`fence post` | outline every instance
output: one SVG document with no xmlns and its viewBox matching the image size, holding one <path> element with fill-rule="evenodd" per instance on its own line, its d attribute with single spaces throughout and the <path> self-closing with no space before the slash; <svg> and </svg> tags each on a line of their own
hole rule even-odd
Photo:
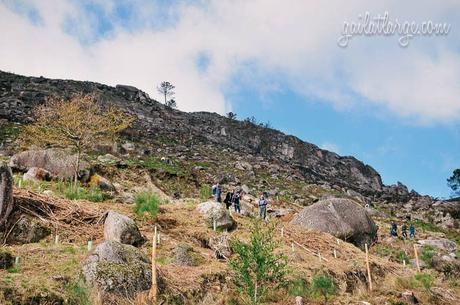
<svg viewBox="0 0 460 305">
<path fill-rule="evenodd" d="M 369 264 L 369 260 L 368 247 L 367 243 L 365 244 L 366 260 L 366 264 L 368 276 L 369 290 L 372 291 L 372 284 L 371 273 Z"/>
<path fill-rule="evenodd" d="M 415 243 L 413 245 L 415 257 L 417 270 L 419 272 L 421 272 L 419 261 L 418 254 Z"/>
<path fill-rule="evenodd" d="M 157 234 L 157 228 L 155 225 L 154 232 L 154 233 L 152 241 L 152 283 L 150 291 L 150 299 L 154 305 L 157 301 L 157 284 L 156 263 L 156 254 Z"/>
</svg>

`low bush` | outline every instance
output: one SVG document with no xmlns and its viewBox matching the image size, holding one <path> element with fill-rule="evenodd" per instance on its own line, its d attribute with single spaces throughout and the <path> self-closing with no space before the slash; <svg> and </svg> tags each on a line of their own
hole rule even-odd
<svg viewBox="0 0 460 305">
<path fill-rule="evenodd" d="M 313 276 L 310 289 L 312 297 L 323 297 L 324 299 L 324 304 L 327 304 L 328 300 L 332 296 L 336 293 L 336 288 L 334 283 L 332 277 L 326 274 L 325 274 L 320 273 Z"/>
<path fill-rule="evenodd" d="M 146 214 L 153 218 L 157 216 L 158 210 L 159 212 L 160 201 L 158 197 L 155 193 L 147 192 L 142 192 L 135 195 L 135 200 L 134 198 L 135 203 L 134 208 L 134 213 L 139 216 L 145 216 Z"/>
<path fill-rule="evenodd" d="M 199 195 L 201 200 L 203 201 L 207 201 L 212 195 L 212 191 L 210 186 L 206 184 L 203 185 L 202 184 L 199 190 Z"/>
</svg>

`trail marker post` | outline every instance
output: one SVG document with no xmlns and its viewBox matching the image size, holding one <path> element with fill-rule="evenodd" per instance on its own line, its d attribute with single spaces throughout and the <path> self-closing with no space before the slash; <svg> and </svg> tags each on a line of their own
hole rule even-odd
<svg viewBox="0 0 460 305">
<path fill-rule="evenodd" d="M 416 247 L 416 246 L 417 245 L 413 244 L 414 251 L 416 264 L 417 270 L 419 272 L 421 272 L 419 261 L 418 254 Z"/>
<path fill-rule="evenodd" d="M 369 290 L 372 291 L 372 284 L 371 273 L 369 263 L 369 261 L 368 246 L 369 245 L 365 244 L 366 261 L 366 265 L 368 276 L 368 278 Z"/>
<path fill-rule="evenodd" d="M 150 299 L 154 305 L 157 301 L 157 283 L 156 262 L 156 257 L 157 237 L 157 228 L 155 225 L 154 232 L 154 233 L 152 241 L 152 283 L 149 295 Z"/>
</svg>

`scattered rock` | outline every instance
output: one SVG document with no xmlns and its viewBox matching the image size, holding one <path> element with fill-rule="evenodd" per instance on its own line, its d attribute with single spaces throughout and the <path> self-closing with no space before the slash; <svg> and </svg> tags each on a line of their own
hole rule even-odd
<svg viewBox="0 0 460 305">
<path fill-rule="evenodd" d="M 227 234 L 223 234 L 218 237 L 211 237 L 209 243 L 209 247 L 213 250 L 214 250 L 216 258 L 219 259 L 227 259 L 231 256 L 232 252 L 230 246 L 228 236 Z"/>
<path fill-rule="evenodd" d="M 110 180 L 107 179 L 97 174 L 91 176 L 89 183 L 91 186 L 100 188 L 103 191 L 112 192 L 116 192 L 116 188 L 115 187 Z"/>
<path fill-rule="evenodd" d="M 25 174 L 24 172 L 23 179 L 25 181 L 48 181 L 52 179 L 52 176 L 50 172 L 42 168 L 35 167 L 31 167 Z"/>
<path fill-rule="evenodd" d="M 251 171 L 253 170 L 253 166 L 248 162 L 244 161 L 237 161 L 235 164 L 235 168 L 239 170 L 246 171 Z"/>
<path fill-rule="evenodd" d="M 123 151 L 127 153 L 135 151 L 135 147 L 134 143 L 128 142 L 127 142 L 123 144 L 122 143 L 121 147 L 123 150 Z"/>
<path fill-rule="evenodd" d="M 340 198 L 329 198 L 331 199 L 321 200 L 314 204 L 303 209 L 290 223 L 301 226 L 305 228 L 325 232 L 352 243 L 359 247 L 364 248 L 365 243 L 370 245 L 377 239 L 377 226 L 367 213 L 364 208 L 352 200 Z"/>
<path fill-rule="evenodd" d="M 7 241 L 8 244 L 23 244 L 34 243 L 38 242 L 51 234 L 51 229 L 44 224 L 40 219 L 34 217 L 28 216 L 23 215 L 17 222 L 14 226 L 11 232 L 8 236 Z"/>
<path fill-rule="evenodd" d="M 106 219 L 104 225 L 104 239 L 110 241 L 116 241 L 125 244 L 136 246 L 142 245 L 145 241 L 144 237 L 141 234 L 136 224 L 132 219 L 127 216 L 118 213 L 114 211 L 108 211 Z"/>
<path fill-rule="evenodd" d="M 13 178 L 11 170 L 6 164 L 0 163 L 0 228 L 6 224 L 14 206 L 13 193 Z"/>
<path fill-rule="evenodd" d="M 74 176 L 75 165 L 77 156 L 73 155 L 66 151 L 61 149 L 48 149 L 44 150 L 29 150 L 13 155 L 10 160 L 9 164 L 12 169 L 24 172 L 28 171 L 30 168 L 35 167 L 41 168 L 51 173 L 51 175 L 61 178 L 68 179 L 72 179 Z M 81 160 L 79 168 L 79 176 L 81 180 L 87 180 L 89 177 L 90 167 L 88 163 Z"/>
<path fill-rule="evenodd" d="M 140 250 L 130 245 L 126 245 L 115 241 L 105 241 L 96 247 L 93 253 L 84 261 L 82 269 L 85 280 L 91 286 L 103 292 L 108 292 L 118 294 L 125 296 L 133 296 L 136 292 L 148 290 L 151 285 L 152 274 L 150 261 Z"/>
<path fill-rule="evenodd" d="M 426 264 L 423 260 L 419 259 L 419 263 L 420 269 L 424 269 L 426 268 Z M 417 266 L 417 264 L 415 259 L 410 259 L 410 263 L 415 269 Z"/>
<path fill-rule="evenodd" d="M 427 245 L 432 246 L 450 253 L 456 251 L 457 247 L 456 243 L 455 242 L 448 239 L 442 238 L 438 239 L 431 239 L 419 240 L 418 243 L 423 246 L 423 245 Z"/>
<path fill-rule="evenodd" d="M 174 248 L 172 252 L 174 256 L 174 262 L 176 265 L 183 266 L 197 266 L 201 264 L 204 260 L 202 256 L 198 253 L 194 251 L 193 247 L 187 244 L 182 243 L 178 245 Z"/>
<path fill-rule="evenodd" d="M 8 269 L 14 266 L 14 258 L 12 254 L 8 251 L 5 249 L 0 248 L 0 269 Z"/>
<path fill-rule="evenodd" d="M 230 230 L 234 228 L 236 224 L 232 217 L 230 215 L 228 210 L 227 210 L 219 203 L 211 201 L 207 201 L 198 205 L 197 209 L 200 213 L 204 215 L 206 223 L 207 223 L 208 227 L 213 228 L 214 222 L 215 220 L 217 229 L 225 229 Z"/>
<path fill-rule="evenodd" d="M 98 162 L 99 162 L 105 165 L 116 165 L 120 164 L 121 160 L 120 159 L 116 157 L 111 154 L 104 154 L 106 155 L 101 155 L 97 157 Z"/>
<path fill-rule="evenodd" d="M 412 291 L 406 291 L 401 294 L 401 300 L 407 304 L 417 304 L 419 303 L 417 299 Z"/>
</svg>

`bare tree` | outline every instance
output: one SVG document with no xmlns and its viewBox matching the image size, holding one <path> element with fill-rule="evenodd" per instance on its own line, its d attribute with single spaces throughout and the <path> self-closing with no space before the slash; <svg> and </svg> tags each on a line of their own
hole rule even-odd
<svg viewBox="0 0 460 305">
<path fill-rule="evenodd" d="M 236 113 L 232 112 L 228 112 L 227 115 L 228 118 L 232 120 L 236 119 L 237 115 Z"/>
<path fill-rule="evenodd" d="M 82 154 L 90 151 L 96 144 L 105 143 L 113 143 L 116 139 L 117 134 L 121 131 L 129 127 L 133 120 L 130 116 L 124 113 L 121 109 L 114 107 L 107 107 L 103 109 L 98 105 L 92 96 L 77 95 L 68 100 L 57 98 L 51 98 L 35 110 L 36 119 L 34 123 L 25 126 L 22 132 L 21 137 L 22 141 L 27 145 L 59 147 L 72 149 L 76 154 L 74 179 L 77 185 L 78 175 Z"/>
<path fill-rule="evenodd" d="M 168 105 L 168 97 L 173 97 L 175 93 L 174 91 L 175 87 L 174 85 L 167 81 L 163 81 L 157 88 L 158 92 L 164 96 L 164 104 L 167 105 Z M 173 98 L 170 99 L 174 101 L 175 104 L 175 102 Z"/>
</svg>

